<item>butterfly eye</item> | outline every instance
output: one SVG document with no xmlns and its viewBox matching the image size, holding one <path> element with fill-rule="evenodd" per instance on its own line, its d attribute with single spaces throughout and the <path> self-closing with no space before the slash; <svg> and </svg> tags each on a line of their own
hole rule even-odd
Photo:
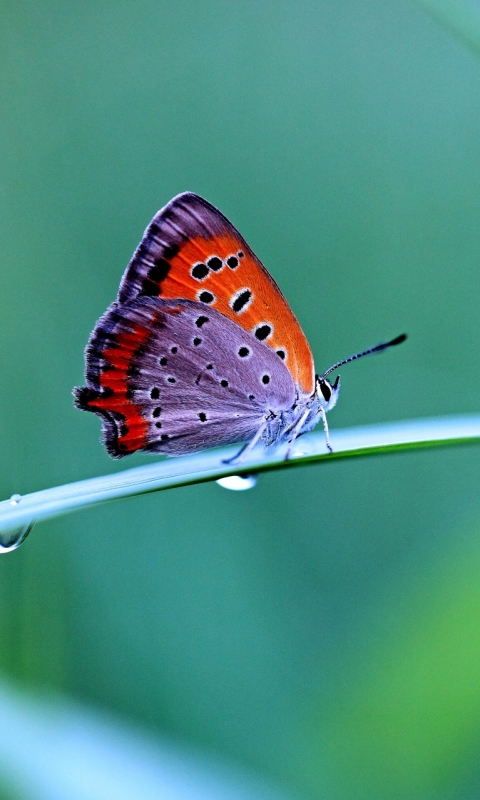
<svg viewBox="0 0 480 800">
<path fill-rule="evenodd" d="M 326 381 L 319 381 L 320 389 L 324 398 L 327 402 L 330 400 L 331 396 L 331 391 L 330 387 L 327 383 Z"/>
</svg>

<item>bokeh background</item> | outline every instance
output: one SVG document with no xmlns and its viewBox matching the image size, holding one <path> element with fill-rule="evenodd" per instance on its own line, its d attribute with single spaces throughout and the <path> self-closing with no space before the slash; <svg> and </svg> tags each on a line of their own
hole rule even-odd
<svg viewBox="0 0 480 800">
<path fill-rule="evenodd" d="M 3 1 L 0 35 L 0 302 L 1 306 L 0 489 L 2 498 L 145 463 L 143 455 L 115 464 L 99 445 L 99 420 L 72 408 L 71 387 L 83 382 L 83 349 L 95 321 L 116 295 L 120 277 L 151 216 L 174 195 L 185 190 L 197 191 L 219 207 L 237 226 L 282 287 L 309 338 L 319 371 L 350 353 L 407 330 L 411 338 L 399 350 L 343 368 L 340 402 L 330 416 L 331 427 L 479 411 L 480 58 L 409 0 L 145 0 Z M 212 798 L 203 769 L 229 769 L 237 777 L 217 796 L 235 799 L 243 781 L 252 781 L 244 796 L 329 800 L 474 800 L 480 796 L 480 516 L 478 450 L 465 448 L 379 457 L 264 475 L 254 490 L 238 494 L 207 484 L 123 501 L 39 525 L 23 548 L 0 559 L 0 798 L 103 798 L 100 779 L 87 779 L 94 757 L 78 765 L 68 792 L 55 788 L 59 763 L 75 763 L 79 737 L 61 752 L 46 735 L 48 714 L 88 714 L 83 730 L 94 753 L 115 752 L 115 736 L 126 736 L 132 749 L 146 736 L 154 753 L 168 746 L 184 772 L 182 754 L 194 752 L 200 770 L 183 795 L 157 789 L 152 797 Z M 127 782 L 108 797 L 149 798 L 141 759 Z M 31 764 L 35 752 L 49 776 L 46 784 Z"/>
</svg>

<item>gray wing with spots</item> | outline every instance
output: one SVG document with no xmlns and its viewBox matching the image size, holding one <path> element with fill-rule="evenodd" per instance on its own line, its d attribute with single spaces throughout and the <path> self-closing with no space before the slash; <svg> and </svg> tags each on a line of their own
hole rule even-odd
<svg viewBox="0 0 480 800">
<path fill-rule="evenodd" d="M 295 401 L 295 387 L 289 371 L 275 352 L 220 313 L 192 301 L 164 300 L 157 298 L 143 298 L 122 308 L 123 324 L 128 327 L 138 323 L 151 326 L 150 335 L 134 357 L 134 367 L 128 380 L 130 397 L 148 422 L 148 451 L 178 455 L 197 451 L 211 447 L 250 440 L 268 416 L 290 409 Z"/>
</svg>

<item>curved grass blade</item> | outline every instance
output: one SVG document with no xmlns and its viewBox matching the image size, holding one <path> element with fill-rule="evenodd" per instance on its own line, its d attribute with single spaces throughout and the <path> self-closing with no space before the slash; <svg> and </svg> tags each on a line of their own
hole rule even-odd
<svg viewBox="0 0 480 800">
<path fill-rule="evenodd" d="M 377 455 L 415 449 L 472 443 L 480 444 L 480 414 L 399 422 L 332 431 L 333 454 L 327 452 L 323 433 L 306 434 L 295 443 L 291 458 L 284 461 L 284 450 L 279 449 L 271 454 L 263 450 L 254 450 L 241 465 L 225 465 L 222 460 L 232 456 L 239 446 L 219 449 L 184 457 L 164 460 L 118 473 L 102 476 L 52 488 L 0 502 L 0 541 L 11 542 L 12 532 L 24 530 L 36 520 L 52 518 L 83 508 L 113 500 L 151 492 L 225 478 L 232 475 L 249 475 L 279 469 L 291 469 L 320 462 L 327 463 L 338 459 Z"/>
</svg>

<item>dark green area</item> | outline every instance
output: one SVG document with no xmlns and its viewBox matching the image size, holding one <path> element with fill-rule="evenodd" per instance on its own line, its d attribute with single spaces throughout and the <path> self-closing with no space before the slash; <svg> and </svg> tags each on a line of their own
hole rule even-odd
<svg viewBox="0 0 480 800">
<path fill-rule="evenodd" d="M 406 0 L 275 2 L 18 2 L 4 2 L 0 38 L 0 299 L 2 312 L 0 418 L 2 498 L 146 462 L 145 456 L 114 464 L 98 445 L 99 421 L 72 408 L 71 387 L 83 381 L 83 349 L 96 319 L 115 297 L 121 275 L 152 214 L 180 190 L 201 193 L 231 218 L 280 284 L 308 335 L 320 371 L 348 354 L 407 330 L 410 341 L 389 353 L 344 367 L 339 405 L 330 416 L 331 427 L 479 410 L 480 61 Z M 264 475 L 255 490 L 238 495 L 208 484 L 134 499 L 40 525 L 22 549 L 0 560 L 0 664 L 4 673 L 30 685 L 55 688 L 255 768 L 308 799 L 474 800 L 480 791 L 480 574 L 478 450 L 461 448 L 344 462 Z"/>
</svg>

